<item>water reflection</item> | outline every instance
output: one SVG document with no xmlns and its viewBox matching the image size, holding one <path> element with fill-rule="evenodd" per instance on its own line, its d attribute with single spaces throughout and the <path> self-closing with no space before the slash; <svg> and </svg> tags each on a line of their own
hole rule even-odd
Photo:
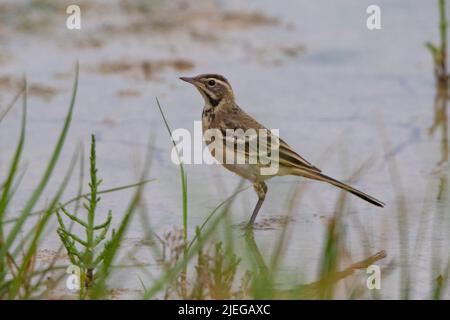
<svg viewBox="0 0 450 320">
<path fill-rule="evenodd" d="M 288 289 L 283 290 L 273 289 L 273 295 L 275 299 L 319 299 L 330 287 L 334 287 L 338 282 L 352 275 L 357 270 L 365 270 L 376 262 L 386 257 L 386 252 L 383 250 L 372 255 L 362 260 L 352 264 L 341 271 L 331 272 L 316 281 L 305 284 L 298 284 Z M 258 272 L 256 282 L 258 283 L 271 284 L 272 276 L 261 252 L 254 238 L 253 230 L 248 230 L 245 235 L 245 239 L 248 249 L 252 256 L 252 260 L 256 263 Z"/>
<path fill-rule="evenodd" d="M 437 169 L 440 175 L 440 179 L 438 196 L 438 200 L 442 199 L 448 186 L 448 177 L 445 170 L 440 169 L 448 163 L 449 157 L 449 146 L 448 125 L 447 104 L 449 99 L 448 84 L 448 76 L 437 77 L 436 86 L 436 93 L 434 103 L 434 121 L 428 130 L 430 135 L 440 134 L 440 159 L 437 164 Z"/>
</svg>

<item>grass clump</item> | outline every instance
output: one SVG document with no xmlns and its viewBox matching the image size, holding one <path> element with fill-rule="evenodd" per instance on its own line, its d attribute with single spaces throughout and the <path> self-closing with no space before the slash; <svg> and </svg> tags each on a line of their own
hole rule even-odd
<svg viewBox="0 0 450 320">
<path fill-rule="evenodd" d="M 96 210 L 101 198 L 98 195 L 98 188 L 103 181 L 97 178 L 96 155 L 96 145 L 95 136 L 92 134 L 91 139 L 90 166 L 90 181 L 89 185 L 90 191 L 90 195 L 85 197 L 86 202 L 83 205 L 87 213 L 87 220 L 82 219 L 71 213 L 62 205 L 57 212 L 59 227 L 57 232 L 67 252 L 72 264 L 79 267 L 81 272 L 81 282 L 85 285 L 82 287 L 90 287 L 94 279 L 94 271 L 104 260 L 110 239 L 106 243 L 100 253 L 96 253 L 97 249 L 104 240 L 111 226 L 112 214 L 111 209 L 105 221 L 99 224 L 95 224 Z M 85 231 L 86 237 L 82 239 L 67 228 L 61 215 L 61 212 L 68 218 L 82 227 Z"/>
<path fill-rule="evenodd" d="M 60 186 L 52 197 L 50 203 L 42 213 L 34 227 L 23 236 L 21 232 L 23 227 L 43 193 L 52 175 L 57 163 L 67 136 L 75 103 L 78 80 L 78 64 L 75 71 L 75 80 L 70 103 L 64 123 L 44 173 L 18 216 L 11 224 L 9 228 L 5 228 L 5 218 L 10 204 L 23 177 L 20 172 L 21 157 L 25 142 L 26 129 L 27 85 L 25 79 L 21 93 L 23 100 L 22 121 L 19 139 L 5 180 L 2 184 L 0 203 L 0 298 L 30 298 L 38 288 L 33 282 L 35 275 L 35 257 L 38 244 L 42 239 L 46 227 L 70 178 L 75 162 L 75 156 L 70 164 L 66 175 Z M 2 115 L 2 120 L 17 99 L 17 95 L 13 102 Z"/>
<path fill-rule="evenodd" d="M 65 277 L 66 266 L 57 264 L 58 257 L 64 247 L 68 251 L 71 262 L 81 266 L 86 270 L 84 280 L 92 286 L 89 298 L 98 298 L 107 296 L 106 281 L 109 277 L 122 239 L 134 213 L 139 205 L 144 185 L 151 181 L 146 179 L 149 166 L 149 156 L 145 164 L 145 168 L 138 183 L 115 187 L 103 190 L 98 189 L 101 182 L 97 177 L 95 146 L 95 138 L 92 136 L 91 155 L 91 172 L 90 193 L 82 193 L 81 182 L 77 196 L 67 201 L 60 201 L 68 184 L 72 181 L 71 177 L 78 159 L 80 159 L 80 182 L 83 175 L 83 159 L 80 147 L 76 149 L 63 178 L 53 195 L 45 194 L 45 190 L 54 174 L 54 170 L 59 160 L 69 129 L 76 100 L 78 83 L 78 65 L 77 63 L 71 99 L 61 131 L 57 137 L 55 145 L 41 178 L 17 215 L 11 215 L 11 205 L 25 177 L 26 167 L 23 163 L 23 151 L 25 147 L 27 116 L 27 84 L 25 80 L 22 87 L 10 104 L 0 111 L 0 125 L 17 102 L 22 97 L 22 115 L 19 130 L 19 138 L 7 169 L 2 174 L 0 182 L 0 299 L 35 299 L 52 296 L 52 291 Z M 95 224 L 96 208 L 100 200 L 99 195 L 123 190 L 129 188 L 137 188 L 125 213 L 117 228 L 117 232 L 112 232 L 109 241 L 104 241 L 111 226 L 112 212 L 103 223 Z M 63 243 L 56 252 L 52 261 L 43 265 L 36 262 L 40 244 L 50 230 L 51 223 L 56 212 L 59 223 L 58 232 Z M 89 216 L 84 220 L 77 217 L 78 204 L 82 198 L 86 200 L 85 207 Z M 83 240 L 72 232 L 72 226 L 76 223 L 85 228 L 86 236 Z M 48 199 L 47 204 L 43 209 L 35 210 L 37 203 L 44 197 Z M 93 269 L 98 266 L 99 271 L 94 284 L 92 280 Z M 101 243 L 105 243 L 103 250 L 96 255 L 96 249 Z M 75 202 L 75 208 L 70 213 L 67 206 Z M 69 226 L 63 222 L 63 215 L 70 220 Z M 55 279 L 51 274 L 56 271 L 58 275 Z"/>
</svg>

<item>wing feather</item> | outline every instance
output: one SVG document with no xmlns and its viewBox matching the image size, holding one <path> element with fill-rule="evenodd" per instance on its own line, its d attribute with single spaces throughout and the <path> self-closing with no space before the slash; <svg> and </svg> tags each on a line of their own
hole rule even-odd
<svg viewBox="0 0 450 320">
<path fill-rule="evenodd" d="M 241 129 L 245 132 L 249 129 L 253 129 L 258 130 L 262 129 L 267 131 L 267 136 L 274 136 L 269 130 L 254 119 L 236 105 L 231 110 L 227 110 L 215 118 L 215 127 L 220 128 L 235 129 L 233 130 Z M 305 168 L 317 172 L 321 172 L 321 170 L 313 165 L 308 161 L 297 153 L 282 139 L 279 138 L 279 154 L 280 166 L 299 168 Z M 246 152 L 246 156 L 248 156 L 248 148 L 245 148 Z M 270 149 L 270 138 L 268 141 L 268 146 Z"/>
</svg>

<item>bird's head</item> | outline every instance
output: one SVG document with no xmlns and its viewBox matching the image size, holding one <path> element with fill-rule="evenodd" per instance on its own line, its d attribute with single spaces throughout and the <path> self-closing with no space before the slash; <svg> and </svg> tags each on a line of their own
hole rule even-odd
<svg viewBox="0 0 450 320">
<path fill-rule="evenodd" d="M 202 95 L 205 101 L 208 106 L 216 107 L 226 102 L 234 102 L 234 95 L 231 86 L 225 77 L 217 74 L 202 74 L 194 77 L 180 77 L 180 79 L 189 83 L 195 86 Z"/>
</svg>

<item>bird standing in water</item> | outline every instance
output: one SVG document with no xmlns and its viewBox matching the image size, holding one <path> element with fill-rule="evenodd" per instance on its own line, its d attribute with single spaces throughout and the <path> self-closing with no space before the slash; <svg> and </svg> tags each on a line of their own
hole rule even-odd
<svg viewBox="0 0 450 320">
<path fill-rule="evenodd" d="M 204 136 L 207 130 L 215 129 L 224 134 L 229 131 L 242 129 L 243 133 L 253 129 L 258 136 L 263 132 L 268 137 L 273 137 L 270 131 L 245 112 L 236 104 L 234 94 L 231 86 L 225 77 L 217 74 L 202 74 L 195 77 L 181 77 L 181 79 L 195 86 L 203 97 L 205 103 L 202 115 L 202 125 Z M 277 137 L 278 156 L 278 171 L 274 174 L 261 174 L 261 169 L 266 165 L 259 163 L 223 163 L 223 157 L 224 151 L 219 159 L 216 152 L 212 152 L 213 156 L 229 170 L 250 181 L 259 197 L 251 217 L 248 226 L 252 226 L 263 203 L 268 189 L 264 181 L 275 176 L 294 175 L 325 182 L 347 191 L 363 199 L 376 206 L 383 207 L 384 203 L 371 196 L 344 183 L 325 175 L 317 168 L 298 154 L 285 142 Z M 225 149 L 235 154 L 240 149 L 235 145 L 231 148 Z M 247 158 L 249 153 L 247 145 L 246 154 Z"/>
</svg>

